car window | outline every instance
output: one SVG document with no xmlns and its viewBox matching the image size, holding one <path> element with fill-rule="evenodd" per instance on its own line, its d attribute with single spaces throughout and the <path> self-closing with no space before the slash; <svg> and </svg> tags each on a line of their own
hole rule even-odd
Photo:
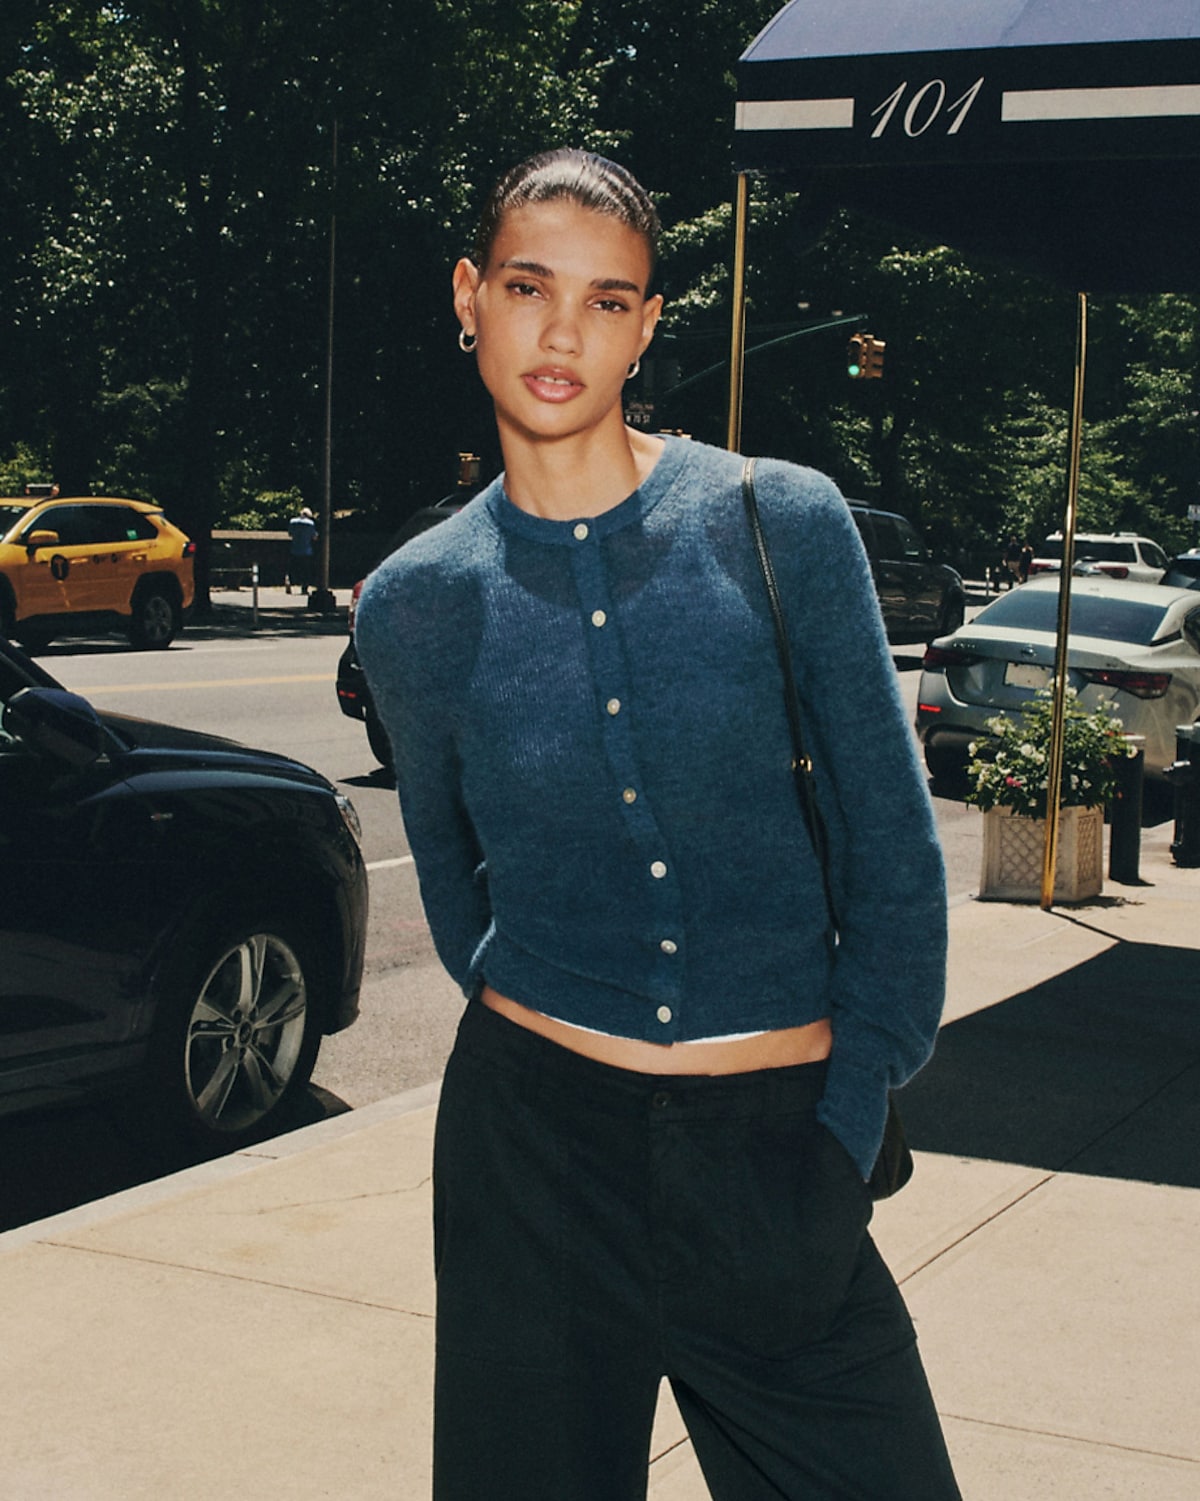
<svg viewBox="0 0 1200 1501">
<path fill-rule="evenodd" d="M 1144 562 L 1152 567 L 1161 568 L 1166 568 L 1168 560 L 1162 549 L 1155 543 L 1147 541 L 1140 544 Z"/>
<path fill-rule="evenodd" d="M 1161 627 L 1166 610 L 1165 606 L 1107 596 L 1077 594 L 1072 592 L 1070 629 L 1072 636 L 1087 636 L 1146 645 L 1155 639 Z M 1026 587 L 1008 592 L 979 613 L 974 623 L 979 625 L 1055 632 L 1057 627 L 1058 590 Z"/>
<path fill-rule="evenodd" d="M 1117 563 L 1136 563 L 1137 557 L 1133 542 L 1107 541 L 1077 541 L 1075 552 L 1077 559 L 1089 561 Z"/>
<path fill-rule="evenodd" d="M 877 514 L 873 519 L 880 558 L 898 560 L 905 556 L 903 541 L 894 517 Z"/>
<path fill-rule="evenodd" d="M 58 533 L 60 544 L 64 546 L 90 546 L 151 539 L 158 534 L 146 517 L 128 507 L 79 504 L 55 507 L 43 513 L 34 524 L 35 529 L 49 529 Z"/>
<path fill-rule="evenodd" d="M 878 557 L 878 550 L 870 516 L 867 512 L 860 510 L 852 510 L 851 514 L 857 526 L 864 546 L 870 558 Z"/>
<path fill-rule="evenodd" d="M 16 503 L 14 504 L 0 504 L 0 537 L 5 536 L 28 512 L 30 508 L 29 503 Z"/>
<path fill-rule="evenodd" d="M 147 514 L 128 507 L 110 506 L 93 508 L 102 514 L 95 517 L 93 523 L 97 540 L 111 542 L 130 542 L 155 540 L 159 533 Z"/>
<path fill-rule="evenodd" d="M 901 551 L 900 555 L 911 561 L 922 561 L 926 555 L 926 548 L 920 536 L 909 522 L 902 518 L 894 518 L 893 523 L 896 530 Z"/>
<path fill-rule="evenodd" d="M 1182 633 L 1191 646 L 1200 652 L 1200 609 L 1193 611 L 1186 617 L 1182 627 Z"/>
<path fill-rule="evenodd" d="M 73 505 L 49 507 L 33 518 L 25 530 L 27 534 L 37 531 L 52 531 L 57 533 L 61 546 L 74 545 L 88 541 L 85 535 L 86 523 L 82 507 Z"/>
<path fill-rule="evenodd" d="M 1164 585 L 1170 585 L 1178 587 L 1196 587 L 1200 582 L 1200 557 L 1194 558 L 1180 557 L 1173 561 L 1162 581 Z"/>
</svg>

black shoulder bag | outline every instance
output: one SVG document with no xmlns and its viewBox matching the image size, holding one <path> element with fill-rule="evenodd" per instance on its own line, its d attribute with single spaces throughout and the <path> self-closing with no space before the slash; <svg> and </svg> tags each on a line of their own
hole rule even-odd
<svg viewBox="0 0 1200 1501">
<path fill-rule="evenodd" d="M 828 914 L 830 944 L 837 947 L 838 922 L 829 866 L 827 832 L 816 798 L 812 759 L 806 750 L 790 649 L 780 596 L 760 519 L 754 485 L 754 458 L 745 461 L 742 479 L 742 494 L 758 563 L 762 573 L 772 617 L 782 677 L 785 705 L 793 747 L 793 768 L 801 812 L 822 873 L 825 900 Z M 913 1162 L 895 1101 L 890 1094 L 883 1142 L 868 1183 L 872 1199 L 888 1198 L 907 1183 L 913 1172 Z"/>
</svg>

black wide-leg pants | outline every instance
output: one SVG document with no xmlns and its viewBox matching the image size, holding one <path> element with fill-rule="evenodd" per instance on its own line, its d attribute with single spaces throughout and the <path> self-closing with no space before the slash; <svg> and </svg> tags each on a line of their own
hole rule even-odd
<svg viewBox="0 0 1200 1501">
<path fill-rule="evenodd" d="M 670 1380 L 714 1501 L 951 1501 L 959 1496 L 903 1300 L 866 1231 L 873 1205 L 855 1166 L 841 1144 L 815 1118 L 826 1065 L 812 1064 L 732 1076 L 649 1076 L 595 1064 L 473 1003 L 465 1014 L 443 1084 L 435 1145 L 435 1253 L 438 1283 L 434 1501 L 638 1501 L 646 1495 L 650 1434 L 661 1376 Z"/>
</svg>

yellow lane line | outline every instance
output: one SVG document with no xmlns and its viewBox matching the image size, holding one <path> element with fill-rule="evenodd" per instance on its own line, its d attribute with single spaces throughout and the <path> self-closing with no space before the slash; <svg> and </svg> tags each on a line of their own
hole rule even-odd
<svg viewBox="0 0 1200 1501">
<path fill-rule="evenodd" d="M 287 675 L 211 680 L 182 681 L 153 684 L 144 683 L 105 685 L 81 688 L 83 693 L 88 696 L 101 693 L 125 692 L 150 692 L 276 685 L 290 683 L 324 683 L 336 681 L 336 674 L 319 674 Z"/>
</svg>

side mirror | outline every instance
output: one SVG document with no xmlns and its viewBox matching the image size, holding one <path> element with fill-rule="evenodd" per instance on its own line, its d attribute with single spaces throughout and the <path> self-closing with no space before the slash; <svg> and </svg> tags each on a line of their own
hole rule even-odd
<svg viewBox="0 0 1200 1501">
<path fill-rule="evenodd" d="M 15 693 L 3 711 L 3 727 L 6 732 L 39 754 L 81 770 L 97 761 L 107 750 L 108 736 L 94 708 L 83 698 L 60 688 L 26 687 Z"/>
<path fill-rule="evenodd" d="M 42 547 L 55 546 L 59 545 L 60 537 L 58 532 L 47 529 L 33 530 L 23 541 L 27 549 L 32 551 Z"/>
</svg>

